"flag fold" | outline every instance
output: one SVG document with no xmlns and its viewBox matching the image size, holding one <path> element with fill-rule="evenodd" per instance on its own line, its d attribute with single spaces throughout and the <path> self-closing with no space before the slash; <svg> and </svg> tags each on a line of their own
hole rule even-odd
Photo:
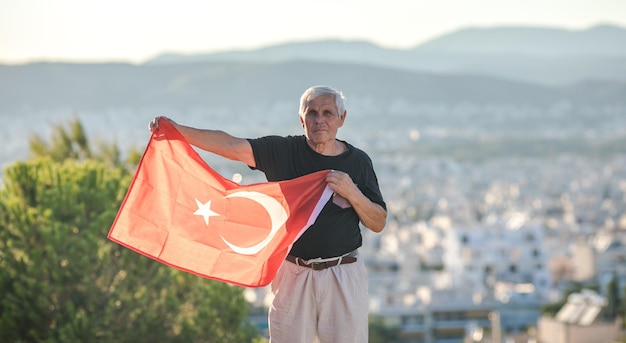
<svg viewBox="0 0 626 343">
<path fill-rule="evenodd" d="M 108 235 L 109 239 L 121 245 L 167 265 L 203 277 L 246 287 L 260 287 L 269 284 L 297 238 L 313 223 L 332 194 L 325 181 L 328 169 L 291 180 L 240 185 L 223 177 L 211 168 L 168 121 L 160 119 L 158 128 L 152 135 L 129 188 Z"/>
</svg>

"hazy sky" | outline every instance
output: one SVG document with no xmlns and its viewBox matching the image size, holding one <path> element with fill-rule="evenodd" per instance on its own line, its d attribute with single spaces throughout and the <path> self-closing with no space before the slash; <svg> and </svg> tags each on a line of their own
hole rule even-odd
<svg viewBox="0 0 626 343">
<path fill-rule="evenodd" d="M 0 0 L 0 63 L 21 63 L 38 60 L 95 61 L 115 60 L 138 63 L 163 52 L 192 53 L 254 48 L 282 42 L 331 38 L 365 40 L 385 47 L 407 48 L 464 27 L 485 27 L 503 25 L 525 25 L 555 27 L 577 30 L 601 23 L 609 23 L 626 27 L 626 0 L 322 0 L 310 1 L 288 0 L 173 0 L 169 1 L 153 0 Z"/>
</svg>

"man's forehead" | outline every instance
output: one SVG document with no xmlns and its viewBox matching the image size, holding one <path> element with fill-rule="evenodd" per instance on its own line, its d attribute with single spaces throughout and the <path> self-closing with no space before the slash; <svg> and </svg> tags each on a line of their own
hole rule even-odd
<svg viewBox="0 0 626 343">
<path fill-rule="evenodd" d="M 318 107 L 329 108 L 337 109 L 337 106 L 334 99 L 331 95 L 322 95 L 315 98 L 311 99 L 309 99 L 306 103 L 306 108 L 309 109 L 314 109 Z"/>
</svg>

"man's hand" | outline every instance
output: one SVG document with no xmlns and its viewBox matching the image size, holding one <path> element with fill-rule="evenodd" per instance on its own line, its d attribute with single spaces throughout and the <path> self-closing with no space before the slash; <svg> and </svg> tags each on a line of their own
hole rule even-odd
<svg viewBox="0 0 626 343">
<path fill-rule="evenodd" d="M 337 194 L 343 197 L 343 198 L 350 199 L 352 195 L 356 192 L 360 192 L 356 185 L 348 174 L 344 172 L 334 170 L 326 175 L 326 181 L 330 189 L 334 191 Z"/>
<path fill-rule="evenodd" d="M 381 232 L 385 225 L 387 212 L 382 206 L 373 202 L 366 197 L 356 185 L 348 174 L 344 172 L 333 170 L 326 175 L 327 186 L 337 194 L 333 198 L 334 203 L 344 209 L 350 207 L 354 208 L 361 223 L 374 232 Z"/>
<path fill-rule="evenodd" d="M 172 120 L 164 116 L 157 116 L 159 117 L 155 117 L 149 124 L 149 128 L 150 132 L 153 132 L 157 130 L 159 125 L 159 120 L 166 120 L 168 121 L 175 126 L 178 124 Z"/>
</svg>

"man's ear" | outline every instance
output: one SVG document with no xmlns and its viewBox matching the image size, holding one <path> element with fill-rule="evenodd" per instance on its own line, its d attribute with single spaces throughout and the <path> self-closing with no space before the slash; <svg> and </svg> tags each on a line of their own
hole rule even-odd
<svg viewBox="0 0 626 343">
<path fill-rule="evenodd" d="M 342 115 L 340 115 L 340 127 L 344 125 L 343 124 L 347 115 L 347 111 L 345 109 Z"/>
<path fill-rule="evenodd" d="M 305 126 L 305 123 L 303 118 L 300 114 L 299 116 L 299 118 L 302 128 L 306 127 Z"/>
</svg>

